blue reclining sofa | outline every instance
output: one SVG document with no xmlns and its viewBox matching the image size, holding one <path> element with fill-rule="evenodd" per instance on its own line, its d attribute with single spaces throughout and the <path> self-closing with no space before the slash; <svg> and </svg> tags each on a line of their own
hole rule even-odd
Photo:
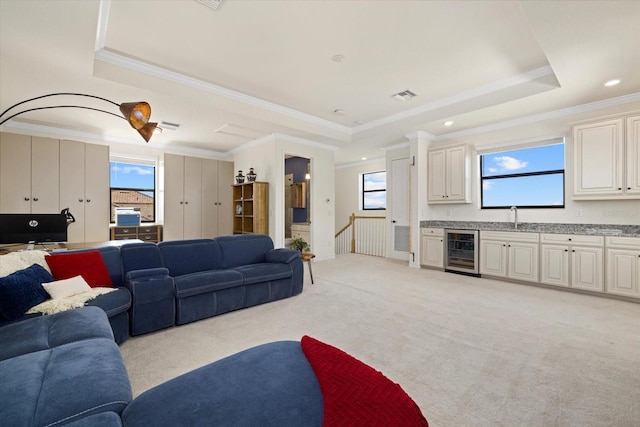
<svg viewBox="0 0 640 427">
<path fill-rule="evenodd" d="M 297 251 L 284 248 L 274 249 L 273 241 L 268 235 L 246 234 L 223 236 L 212 239 L 199 239 L 150 243 L 132 243 L 117 247 L 112 246 L 63 252 L 50 255 L 54 257 L 66 254 L 99 251 L 116 290 L 97 297 L 85 304 L 102 308 L 107 314 L 116 341 L 119 345 L 129 337 L 195 321 L 231 311 L 293 296 L 303 292 L 303 266 Z M 22 317 L 18 321 L 39 315 L 31 314 Z M 0 321 L 0 328 L 13 322 Z"/>
</svg>

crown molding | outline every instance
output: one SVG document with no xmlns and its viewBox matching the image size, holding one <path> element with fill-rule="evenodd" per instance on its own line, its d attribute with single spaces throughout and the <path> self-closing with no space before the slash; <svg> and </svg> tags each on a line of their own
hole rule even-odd
<svg viewBox="0 0 640 427">
<path fill-rule="evenodd" d="M 516 76 L 473 89 L 445 98 L 432 102 L 376 120 L 354 127 L 351 132 L 355 135 L 361 132 L 389 124 L 452 105 L 500 91 L 513 86 L 525 84 L 555 74 L 550 66 L 544 66 Z"/>
<path fill-rule="evenodd" d="M 640 101 L 640 92 L 609 99 L 547 112 L 531 115 L 478 127 L 433 137 L 433 141 L 443 141 L 457 139 L 479 134 L 538 122 L 597 110 L 610 107 L 621 105 L 628 103 Z"/>
</svg>

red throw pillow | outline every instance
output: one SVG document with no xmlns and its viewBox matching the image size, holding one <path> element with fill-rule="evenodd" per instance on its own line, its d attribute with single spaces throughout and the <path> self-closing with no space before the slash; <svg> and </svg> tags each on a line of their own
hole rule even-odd
<svg viewBox="0 0 640 427">
<path fill-rule="evenodd" d="M 391 381 L 380 372 L 358 360 L 343 351 L 308 336 L 304 336 L 301 341 L 302 349 L 313 369 L 319 382 L 324 402 L 324 414 L 323 427 L 342 426 L 346 427 L 365 426 L 381 426 L 428 427 L 428 423 L 416 404 L 399 385 Z"/>
<path fill-rule="evenodd" d="M 47 263 L 55 280 L 59 280 L 68 279 L 76 276 L 81 275 L 88 284 L 92 287 L 113 287 L 112 281 L 105 263 L 99 251 L 90 251 L 88 252 L 81 252 L 65 254 L 58 254 L 45 257 Z"/>
</svg>

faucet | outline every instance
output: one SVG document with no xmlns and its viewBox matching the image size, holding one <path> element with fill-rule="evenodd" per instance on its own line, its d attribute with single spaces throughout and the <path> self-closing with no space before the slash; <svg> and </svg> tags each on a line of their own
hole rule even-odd
<svg viewBox="0 0 640 427">
<path fill-rule="evenodd" d="M 517 229 L 518 227 L 518 211 L 516 206 L 512 206 L 510 209 L 512 212 L 513 210 L 515 214 L 514 217 L 514 229 Z"/>
</svg>

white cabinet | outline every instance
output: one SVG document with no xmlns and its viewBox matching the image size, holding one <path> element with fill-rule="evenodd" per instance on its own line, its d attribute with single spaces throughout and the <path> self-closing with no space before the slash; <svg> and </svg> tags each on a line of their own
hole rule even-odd
<svg viewBox="0 0 640 427">
<path fill-rule="evenodd" d="M 532 282 L 538 282 L 539 256 L 539 233 L 514 232 L 480 231 L 480 274 Z"/>
<path fill-rule="evenodd" d="M 626 193 L 628 196 L 632 195 L 640 197 L 640 115 L 638 116 L 628 117 L 626 120 L 626 146 L 627 156 L 626 154 L 627 168 Z"/>
<path fill-rule="evenodd" d="M 60 144 L 60 209 L 69 208 L 76 221 L 68 226 L 68 242 L 103 242 L 109 240 L 109 217 L 110 211 L 109 198 L 109 147 L 107 146 L 62 140 Z"/>
<path fill-rule="evenodd" d="M 605 292 L 612 294 L 636 298 L 640 298 L 640 238 L 632 237 L 619 237 L 607 236 L 605 240 L 607 256 L 607 279 Z"/>
<path fill-rule="evenodd" d="M 640 164 L 640 115 L 631 117 L 612 119 L 578 125 L 573 128 L 574 200 L 604 199 L 633 199 L 640 198 L 640 172 L 637 168 Z"/>
<path fill-rule="evenodd" d="M 604 290 L 604 237 L 600 236 L 557 234 L 540 234 L 541 275 L 540 282 L 544 284 L 601 292 Z"/>
<path fill-rule="evenodd" d="M 59 140 L 6 133 L 1 133 L 0 138 L 0 212 L 7 213 L 56 213 L 60 212 L 59 201 Z"/>
<path fill-rule="evenodd" d="M 202 231 L 202 201 L 201 197 L 202 189 L 202 159 L 177 155 L 165 154 L 164 158 L 165 164 L 164 182 L 165 194 L 164 205 L 165 209 L 164 216 L 164 240 L 176 240 L 200 238 Z"/>
<path fill-rule="evenodd" d="M 202 159 L 202 237 L 211 238 L 221 235 L 232 234 L 233 224 L 233 212 L 230 206 L 232 198 L 232 186 L 234 182 L 234 162 L 220 161 L 209 159 Z"/>
<path fill-rule="evenodd" d="M 427 172 L 428 176 L 428 203 L 470 203 L 470 190 L 469 186 L 470 172 L 470 166 L 469 151 L 466 145 L 428 151 L 428 168 Z"/>
<path fill-rule="evenodd" d="M 232 210 L 229 204 L 232 199 L 233 169 L 233 163 L 178 155 L 165 154 L 164 159 L 164 206 L 165 210 L 163 233 L 164 240 L 175 240 L 214 237 L 221 234 L 231 234 L 233 223 Z"/>
<path fill-rule="evenodd" d="M 444 268 L 444 229 L 432 228 L 421 228 L 421 249 L 420 253 L 421 259 L 421 265 L 431 267 L 440 268 Z"/>
<path fill-rule="evenodd" d="M 291 235 L 292 239 L 301 238 L 310 245 L 310 224 L 306 223 L 293 223 L 291 226 Z"/>
</svg>

